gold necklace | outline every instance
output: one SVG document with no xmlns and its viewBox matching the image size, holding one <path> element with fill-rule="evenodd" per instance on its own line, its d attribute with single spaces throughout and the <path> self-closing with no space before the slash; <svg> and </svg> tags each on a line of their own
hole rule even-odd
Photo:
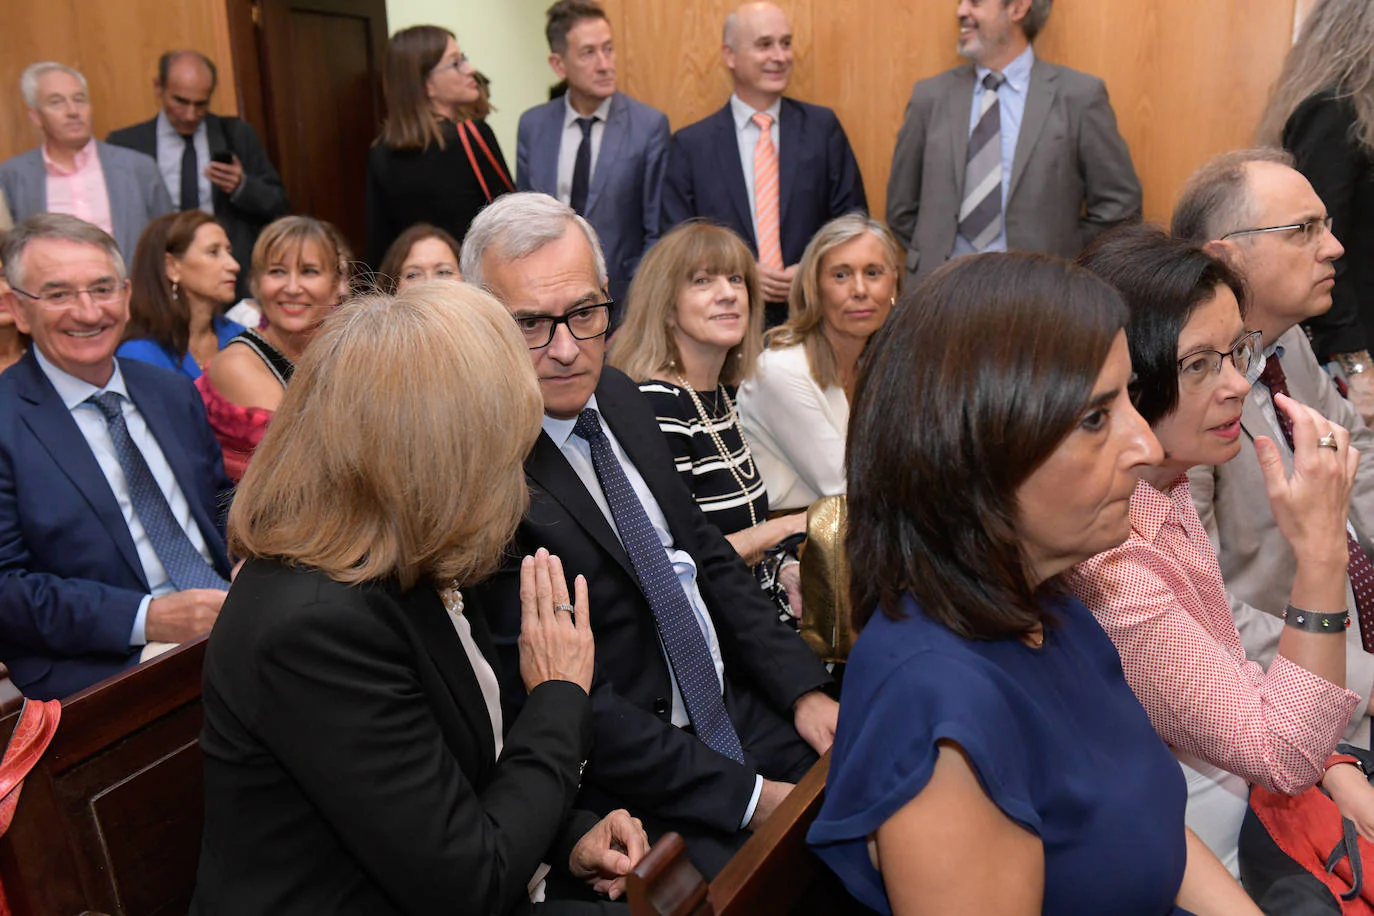
<svg viewBox="0 0 1374 916">
<path fill-rule="evenodd" d="M 740 429 L 736 409 L 733 401 L 722 385 L 719 389 L 727 405 L 727 419 L 731 421 L 739 432 L 744 451 L 744 463 L 748 465 L 748 470 L 737 469 L 728 450 L 716 430 L 713 419 L 706 411 L 703 403 L 695 390 L 680 372 L 677 377 L 680 387 L 687 391 L 699 416 L 713 441 L 722 460 L 744 495 L 750 518 L 750 527 L 755 527 L 758 523 L 754 502 L 749 495 L 749 488 L 745 480 L 754 480 L 757 476 L 757 470 L 752 459 L 752 455 Z"/>
</svg>

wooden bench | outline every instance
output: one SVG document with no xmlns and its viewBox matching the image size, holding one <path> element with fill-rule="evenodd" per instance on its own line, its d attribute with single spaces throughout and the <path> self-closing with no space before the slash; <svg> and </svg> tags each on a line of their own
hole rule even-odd
<svg viewBox="0 0 1374 916">
<path fill-rule="evenodd" d="M 805 835 L 820 810 L 829 763 L 828 753 L 813 767 L 759 831 L 751 837 L 714 880 L 708 883 L 687 857 L 684 842 L 677 833 L 668 833 L 659 840 L 628 878 L 628 897 L 632 916 L 839 916 L 873 912 L 850 897 L 834 874 L 806 845 Z"/>
<path fill-rule="evenodd" d="M 24 782 L 11 827 L 0 841 L 0 879 L 14 916 L 73 916 L 85 912 L 133 916 L 186 913 L 194 887 L 203 818 L 203 775 L 198 741 L 202 723 L 201 675 L 206 643 L 204 636 L 63 700 L 61 722 L 45 755 Z M 7 678 L 0 687 L 0 734 L 8 738 L 18 717 L 18 700 L 5 707 Z"/>
</svg>

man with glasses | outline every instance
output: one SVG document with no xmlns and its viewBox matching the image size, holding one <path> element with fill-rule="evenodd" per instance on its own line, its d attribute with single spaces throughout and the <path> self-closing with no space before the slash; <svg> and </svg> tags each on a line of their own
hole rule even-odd
<svg viewBox="0 0 1374 916">
<path fill-rule="evenodd" d="M 123 263 L 112 237 L 88 223 L 67 215 L 39 214 L 20 223 L 5 239 L 0 254 L 11 290 L 4 297 L 19 329 L 33 338 L 29 352 L 0 377 L 0 508 L 0 657 L 20 691 L 32 698 L 61 698 L 141 661 L 161 647 L 195 638 L 211 629 L 231 576 L 222 529 L 229 485 L 199 394 L 184 377 L 142 362 L 117 360 L 114 355 L 128 320 L 128 284 Z"/>
<path fill-rule="evenodd" d="M 594 747 L 584 777 L 579 805 L 597 811 L 629 806 L 653 836 L 676 829 L 702 872 L 714 876 L 753 828 L 757 828 L 832 741 L 838 705 L 819 690 L 830 681 L 816 657 L 777 617 L 733 548 L 705 518 L 680 479 L 649 404 L 624 374 L 603 365 L 609 316 L 605 262 L 592 229 L 574 210 L 543 194 L 524 192 L 502 197 L 476 217 L 463 244 L 460 267 L 466 280 L 485 287 L 508 307 L 526 340 L 545 404 L 543 431 L 525 465 L 533 496 L 504 570 L 469 595 L 488 616 L 504 665 L 503 702 L 512 713 L 524 699 L 518 676 L 519 558 L 543 546 L 561 559 L 566 574 L 587 578 L 598 671 L 592 692 Z"/>
<path fill-rule="evenodd" d="M 1247 286 L 1246 327 L 1259 332 L 1265 363 L 1243 405 L 1241 451 L 1234 460 L 1214 467 L 1195 467 L 1189 474 L 1193 497 L 1217 553 L 1235 619 L 1247 655 L 1267 667 L 1275 656 L 1297 562 L 1264 496 L 1265 484 L 1254 446 L 1256 436 L 1273 440 L 1291 474 L 1294 453 L 1273 402 L 1274 395 L 1284 393 L 1350 430 L 1350 445 L 1367 456 L 1374 453 L 1374 435 L 1321 367 L 1300 324 L 1332 307 L 1333 263 L 1344 251 L 1330 231 L 1331 222 L 1323 203 L 1287 153 L 1273 148 L 1224 153 L 1192 175 L 1174 212 L 1173 234 L 1201 244 L 1240 272 Z M 1348 630 L 1347 687 L 1362 696 L 1347 737 L 1368 742 L 1367 712 L 1374 685 L 1374 568 L 1368 561 L 1374 524 L 1374 472 L 1366 459 L 1357 472 L 1350 500 L 1347 607 L 1357 624 Z"/>
</svg>

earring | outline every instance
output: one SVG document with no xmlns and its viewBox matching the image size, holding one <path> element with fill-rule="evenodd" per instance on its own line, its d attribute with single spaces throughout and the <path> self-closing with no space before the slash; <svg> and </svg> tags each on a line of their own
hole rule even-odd
<svg viewBox="0 0 1374 916">
<path fill-rule="evenodd" d="M 173 280 L 172 283 L 171 293 L 171 297 L 174 301 L 178 300 L 179 296 L 179 285 L 178 281 Z"/>
<path fill-rule="evenodd" d="M 891 297 L 890 298 L 890 306 L 894 306 L 895 308 L 895 296 Z"/>
</svg>

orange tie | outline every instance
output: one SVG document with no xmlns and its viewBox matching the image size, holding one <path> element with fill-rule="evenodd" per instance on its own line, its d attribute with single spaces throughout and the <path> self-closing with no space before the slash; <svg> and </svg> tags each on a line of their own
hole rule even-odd
<svg viewBox="0 0 1374 916">
<path fill-rule="evenodd" d="M 780 244 L 780 207 L 779 170 L 777 154 L 771 135 L 772 116 L 766 113 L 755 113 L 751 119 L 760 129 L 760 136 L 755 149 L 754 163 L 756 224 L 759 260 L 763 265 L 779 270 L 785 269 Z"/>
</svg>

